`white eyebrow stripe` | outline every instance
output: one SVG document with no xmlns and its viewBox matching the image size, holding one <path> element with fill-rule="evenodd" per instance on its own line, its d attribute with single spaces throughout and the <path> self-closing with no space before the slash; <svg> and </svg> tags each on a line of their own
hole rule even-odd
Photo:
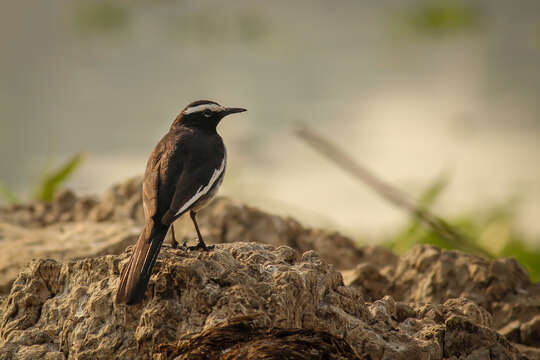
<svg viewBox="0 0 540 360">
<path fill-rule="evenodd" d="M 216 104 L 204 104 L 195 106 L 192 107 L 188 107 L 184 112 L 184 114 L 189 114 L 197 112 L 201 112 L 207 110 L 209 110 L 213 112 L 218 112 L 224 110 L 224 109 L 225 108 L 220 105 Z"/>
<path fill-rule="evenodd" d="M 225 170 L 226 160 L 226 155 L 221 162 L 220 168 L 214 170 L 209 182 L 206 186 L 201 185 L 193 197 L 186 202 L 178 211 L 175 215 L 176 216 L 180 215 L 185 211 L 204 195 L 208 193 L 214 184 L 220 177 Z"/>
</svg>

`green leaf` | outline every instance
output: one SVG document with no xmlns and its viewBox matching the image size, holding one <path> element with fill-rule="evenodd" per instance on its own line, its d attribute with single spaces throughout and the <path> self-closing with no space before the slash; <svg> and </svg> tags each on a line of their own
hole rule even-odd
<svg viewBox="0 0 540 360">
<path fill-rule="evenodd" d="M 436 245 L 447 248 L 448 244 L 441 237 L 422 226 L 418 218 L 413 216 L 403 230 L 401 230 L 394 240 L 386 245 L 398 253 L 402 253 L 409 249 L 415 244 L 424 243 Z M 442 174 L 431 183 L 420 195 L 418 202 L 423 208 L 428 209 L 434 204 L 437 199 L 447 186 L 449 181 L 449 176 L 446 174 Z"/>
<path fill-rule="evenodd" d="M 39 185 L 34 197 L 35 200 L 45 201 L 49 202 L 53 200 L 54 195 L 61 184 L 65 182 L 74 172 L 78 168 L 82 162 L 84 157 L 84 153 L 78 153 L 70 158 L 65 164 L 55 171 L 48 174 L 45 177 Z"/>
<path fill-rule="evenodd" d="M 481 21 L 481 12 L 479 7 L 475 6 L 475 4 L 468 1 L 458 0 L 431 0 L 419 4 L 410 11 L 405 17 L 410 26 L 419 33 L 434 36 L 446 35 L 459 32 L 473 29 L 479 25 Z"/>
<path fill-rule="evenodd" d="M 443 174 L 436 178 L 433 183 L 429 185 L 427 189 L 424 190 L 419 199 L 419 202 L 422 207 L 429 209 L 435 202 L 439 196 L 446 188 L 449 182 L 449 177 L 447 174 Z"/>
</svg>

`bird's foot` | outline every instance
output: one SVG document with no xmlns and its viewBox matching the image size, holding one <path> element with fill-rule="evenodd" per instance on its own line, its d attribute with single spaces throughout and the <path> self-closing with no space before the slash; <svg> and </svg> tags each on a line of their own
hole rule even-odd
<svg viewBox="0 0 540 360">
<path fill-rule="evenodd" d="M 197 250 L 208 251 L 213 250 L 215 246 L 213 245 L 209 245 L 207 246 L 203 241 L 199 241 L 199 242 L 197 245 L 188 247 L 188 250 L 192 250 L 193 251 Z"/>
<path fill-rule="evenodd" d="M 183 241 L 182 245 L 177 241 L 171 241 L 171 248 L 174 249 L 182 250 L 184 251 L 191 250 L 192 247 L 188 247 L 187 245 L 187 241 Z"/>
</svg>

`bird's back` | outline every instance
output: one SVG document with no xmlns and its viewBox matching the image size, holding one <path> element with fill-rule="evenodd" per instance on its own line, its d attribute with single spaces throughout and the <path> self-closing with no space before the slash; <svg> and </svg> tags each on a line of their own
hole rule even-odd
<svg viewBox="0 0 540 360">
<path fill-rule="evenodd" d="M 214 169 L 219 168 L 225 155 L 225 147 L 221 138 L 217 133 L 208 133 L 194 130 L 188 127 L 180 126 L 175 129 L 171 129 L 160 141 L 148 159 L 143 186 L 143 199 L 146 217 L 153 217 L 157 220 L 162 218 L 171 204 L 179 179 L 184 172 L 194 175 L 209 168 Z"/>
</svg>

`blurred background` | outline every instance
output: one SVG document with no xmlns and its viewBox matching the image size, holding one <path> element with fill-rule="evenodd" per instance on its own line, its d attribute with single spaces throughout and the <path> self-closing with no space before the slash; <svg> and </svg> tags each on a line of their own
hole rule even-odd
<svg viewBox="0 0 540 360">
<path fill-rule="evenodd" d="M 303 123 L 332 141 L 381 178 L 452 222 L 494 255 L 522 252 L 538 263 L 540 237 L 540 4 L 537 0 L 507 1 L 406 0 L 329 2 L 316 0 L 211 2 L 207 1 L 74 0 L 32 1 L 3 0 L 0 14 L 1 72 L 0 93 L 0 192 L 4 202 L 24 201 L 40 195 L 40 184 L 55 177 L 79 193 L 100 193 L 113 184 L 143 173 L 148 155 L 178 113 L 187 103 L 201 98 L 248 108 L 248 113 L 225 119 L 219 129 L 229 150 L 229 168 L 221 193 L 272 213 L 294 216 L 306 224 L 338 230 L 362 243 L 391 242 L 397 249 L 413 242 L 431 241 L 432 234 L 419 231 L 408 213 L 398 210 L 294 136 L 294 125 Z"/>
</svg>

